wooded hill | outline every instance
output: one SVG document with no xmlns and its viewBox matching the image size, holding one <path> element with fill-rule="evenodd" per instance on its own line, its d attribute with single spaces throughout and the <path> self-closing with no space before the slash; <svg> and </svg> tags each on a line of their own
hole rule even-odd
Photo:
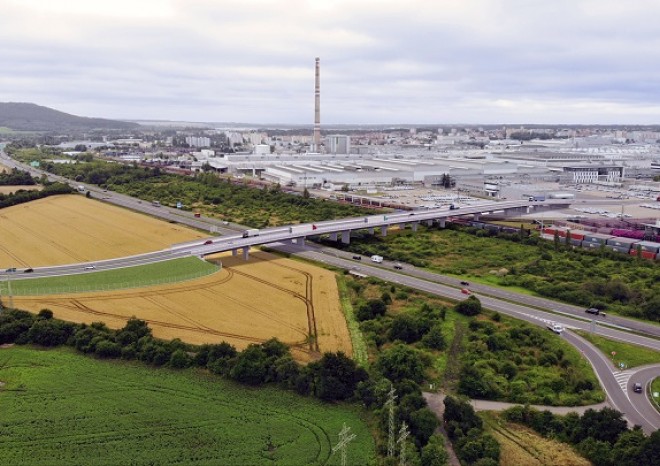
<svg viewBox="0 0 660 466">
<path fill-rule="evenodd" d="M 110 129 L 124 130 L 138 127 L 139 125 L 135 123 L 98 118 L 81 117 L 62 112 L 46 107 L 30 103 L 0 102 L 0 127 L 4 127 L 19 131 L 66 131 L 77 130 Z"/>
</svg>

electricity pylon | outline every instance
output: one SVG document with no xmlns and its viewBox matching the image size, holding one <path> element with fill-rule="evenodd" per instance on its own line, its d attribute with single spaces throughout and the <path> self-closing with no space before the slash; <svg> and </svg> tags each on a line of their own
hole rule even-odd
<svg viewBox="0 0 660 466">
<path fill-rule="evenodd" d="M 333 455 L 336 451 L 341 450 L 341 465 L 346 466 L 347 455 L 346 451 L 348 443 L 349 443 L 356 438 L 355 434 L 350 433 L 350 427 L 347 427 L 344 422 L 342 429 L 338 435 L 339 437 L 339 443 L 332 448 Z"/>
</svg>

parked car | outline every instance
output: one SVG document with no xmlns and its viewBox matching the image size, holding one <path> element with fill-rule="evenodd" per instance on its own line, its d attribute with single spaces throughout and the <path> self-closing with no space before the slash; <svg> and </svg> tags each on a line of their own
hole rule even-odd
<svg viewBox="0 0 660 466">
<path fill-rule="evenodd" d="M 24 273 L 32 273 L 34 271 L 33 268 L 28 268 L 24 270 Z"/>
<path fill-rule="evenodd" d="M 600 310 L 596 308 L 589 308 L 584 311 L 587 313 L 597 315 L 600 313 Z"/>
<path fill-rule="evenodd" d="M 204 245 L 208 245 L 213 244 L 213 241 L 211 240 L 206 240 L 204 243 Z"/>
<path fill-rule="evenodd" d="M 641 383 L 637 382 L 633 384 L 633 391 L 636 393 L 641 393 L 643 392 L 643 388 Z"/>
<path fill-rule="evenodd" d="M 93 265 L 88 265 L 90 266 L 86 266 L 85 265 L 84 270 L 93 270 L 97 268 Z"/>
<path fill-rule="evenodd" d="M 6 269 L 6 273 L 16 272 L 17 269 L 14 267 Z"/>
<path fill-rule="evenodd" d="M 469 289 L 463 288 L 462 290 L 461 288 L 461 293 L 468 295 L 472 294 L 471 293 Z"/>
<path fill-rule="evenodd" d="M 460 284 L 464 286 L 468 286 L 470 285 L 469 282 L 465 281 L 461 281 Z"/>
<path fill-rule="evenodd" d="M 362 257 L 358 255 L 354 255 L 353 254 L 352 259 L 356 260 L 361 261 Z"/>
<path fill-rule="evenodd" d="M 395 268 L 393 269 L 401 270 L 403 268 L 402 264 L 398 263 L 395 263 L 393 267 Z"/>
<path fill-rule="evenodd" d="M 564 330 L 564 328 L 563 326 L 559 324 L 554 323 L 548 325 L 548 329 L 549 329 L 555 333 L 557 334 L 561 334 Z"/>
</svg>

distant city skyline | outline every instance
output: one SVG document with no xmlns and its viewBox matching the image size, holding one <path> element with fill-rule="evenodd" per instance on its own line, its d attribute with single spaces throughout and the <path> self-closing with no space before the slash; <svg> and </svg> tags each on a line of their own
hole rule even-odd
<svg viewBox="0 0 660 466">
<path fill-rule="evenodd" d="M 321 127 L 336 124 L 641 124 L 660 124 L 660 32 L 655 23 L 660 14 L 660 2 L 649 0 L 557 0 L 551 3 L 538 0 L 312 0 L 118 0 L 110 1 L 61 0 L 3 0 L 0 21 L 0 102 L 32 102 L 76 115 L 119 119 L 314 125 L 314 57 L 321 57 Z"/>
</svg>

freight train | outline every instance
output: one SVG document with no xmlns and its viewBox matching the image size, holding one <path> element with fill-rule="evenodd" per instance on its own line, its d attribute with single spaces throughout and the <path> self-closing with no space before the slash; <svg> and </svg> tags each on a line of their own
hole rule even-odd
<svg viewBox="0 0 660 466">
<path fill-rule="evenodd" d="M 615 236 L 598 233 L 587 232 L 582 230 L 572 230 L 568 228 L 551 226 L 543 228 L 541 234 L 541 238 L 548 240 L 554 240 L 556 234 L 559 236 L 561 241 L 565 242 L 567 238 L 571 245 L 588 249 L 599 248 L 603 247 L 616 252 L 637 256 L 648 259 L 660 260 L 660 242 L 646 241 L 641 239 Z"/>
</svg>

